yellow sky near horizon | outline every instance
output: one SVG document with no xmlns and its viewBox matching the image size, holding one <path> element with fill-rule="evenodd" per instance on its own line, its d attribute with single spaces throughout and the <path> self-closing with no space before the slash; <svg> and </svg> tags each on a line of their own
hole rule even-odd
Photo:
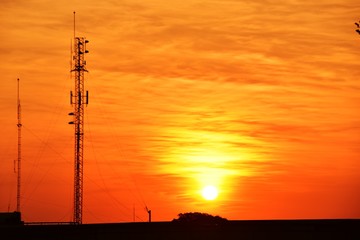
<svg viewBox="0 0 360 240">
<path fill-rule="evenodd" d="M 84 222 L 147 221 L 146 206 L 153 211 L 153 221 L 170 221 L 182 212 L 201 211 L 232 219 L 326 218 L 359 218 L 360 156 L 360 103 L 359 66 L 360 36 L 356 34 L 354 22 L 360 20 L 360 3 L 354 0 L 305 1 L 295 0 L 262 1 L 230 0 L 188 0 L 167 2 L 163 0 L 90 1 L 0 0 L 0 55 L 1 59 L 0 116 L 1 131 L 0 148 L 0 211 L 14 210 L 16 203 L 16 174 L 12 171 L 17 157 L 16 78 L 21 78 L 23 176 L 22 213 L 25 221 L 70 221 L 72 214 L 74 128 L 67 124 L 72 107 L 69 103 L 69 93 L 75 83 L 70 77 L 70 46 L 73 33 L 73 11 L 76 11 L 76 35 L 89 39 L 85 88 L 90 92 L 90 102 L 85 111 L 85 145 Z M 216 185 L 219 190 L 218 199 L 211 201 L 204 201 L 199 193 L 204 185 Z"/>
</svg>

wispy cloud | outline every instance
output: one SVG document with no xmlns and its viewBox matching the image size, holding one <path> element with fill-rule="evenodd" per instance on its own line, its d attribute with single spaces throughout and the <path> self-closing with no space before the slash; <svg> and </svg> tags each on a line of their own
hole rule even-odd
<svg viewBox="0 0 360 240">
<path fill-rule="evenodd" d="M 216 211 L 228 218 L 260 218 L 303 217 L 305 211 L 308 217 L 358 217 L 358 210 L 351 214 L 349 209 L 355 207 L 350 199 L 335 199 L 336 193 L 357 194 L 355 172 L 359 170 L 359 113 L 358 55 L 359 43 L 353 24 L 359 17 L 360 4 L 356 0 L 306 1 L 251 1 L 195 0 L 167 2 L 163 0 L 143 1 L 75 1 L 62 0 L 49 4 L 43 1 L 3 1 L 0 14 L 2 43 L 0 49 L 2 75 L 0 101 L 3 113 L 0 119 L 3 126 L 1 144 L 4 159 L 16 157 L 7 138 L 15 143 L 14 130 L 8 130 L 13 121 L 3 116 L 17 115 L 12 107 L 15 100 L 16 83 L 9 79 L 23 78 L 22 93 L 28 127 L 68 158 L 73 156 L 71 129 L 66 124 L 68 120 L 67 112 L 72 111 L 68 94 L 74 84 L 69 76 L 70 42 L 73 32 L 73 11 L 77 11 L 76 34 L 90 39 L 87 61 L 86 87 L 90 92 L 90 104 L 86 111 L 86 170 L 95 176 L 87 175 L 87 190 L 131 219 L 132 201 L 148 203 L 158 207 L 157 220 L 171 220 L 181 210 L 196 208 L 206 211 Z M 53 158 L 60 163 L 65 161 L 48 149 L 40 153 L 29 150 L 29 164 L 35 164 L 38 153 L 44 168 L 31 167 L 34 172 L 48 170 Z M 221 189 L 217 207 L 200 199 L 199 190 L 206 182 L 219 185 Z M 320 192 L 325 192 L 324 197 L 334 197 L 329 204 L 313 214 L 305 208 L 314 209 L 319 200 L 309 197 L 313 194 L 321 198 Z M 31 173 L 34 177 L 29 187 L 32 197 L 42 193 L 34 182 L 42 182 L 51 175 Z M 64 175 L 62 184 L 71 183 L 71 164 L 67 163 L 55 174 Z M 43 146 L 32 138 L 24 137 L 24 148 Z M 29 198 L 27 211 L 29 220 L 37 219 L 31 209 L 37 204 Z M 140 190 L 133 184 L 127 189 L 119 185 L 134 182 L 135 177 Z M 89 200 L 89 207 L 97 214 L 96 202 Z M 294 202 L 299 203 L 308 197 L 306 204 L 292 209 Z M 340 180 L 341 184 L 335 187 L 328 183 Z M 342 210 L 330 211 L 328 207 L 336 207 Z M 4 182 L 12 178 L 4 173 Z M 4 169 L 11 169 L 12 160 Z M 96 221 L 88 214 L 88 221 Z M 115 192 L 111 198 L 107 191 Z M 9 186 L 6 194 L 11 195 Z"/>
</svg>

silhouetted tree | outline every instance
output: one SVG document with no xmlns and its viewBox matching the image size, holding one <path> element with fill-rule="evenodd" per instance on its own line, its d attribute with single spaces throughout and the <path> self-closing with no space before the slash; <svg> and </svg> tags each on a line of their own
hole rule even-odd
<svg viewBox="0 0 360 240">
<path fill-rule="evenodd" d="M 177 219 L 173 219 L 172 222 L 178 223 L 182 223 L 201 224 L 222 224 L 228 221 L 226 218 L 223 218 L 219 216 L 214 216 L 206 213 L 194 212 L 190 212 L 186 213 L 182 213 L 178 214 L 178 218 Z"/>
</svg>

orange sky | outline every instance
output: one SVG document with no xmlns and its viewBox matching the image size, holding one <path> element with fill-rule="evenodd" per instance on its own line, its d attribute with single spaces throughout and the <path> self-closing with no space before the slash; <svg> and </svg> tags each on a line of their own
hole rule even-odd
<svg viewBox="0 0 360 240">
<path fill-rule="evenodd" d="M 0 121 L 1 129 L 0 150 L 0 212 L 14 211 L 16 207 L 16 175 L 13 170 L 17 152 L 16 78 L 21 78 L 22 123 L 22 212 L 24 221 L 70 221 L 72 217 L 74 134 L 73 126 L 67 124 L 72 107 L 69 103 L 69 93 L 75 83 L 69 74 L 70 44 L 73 32 L 73 11 L 77 12 L 77 35 L 89 39 L 87 62 L 86 88 L 90 93 L 90 105 L 86 108 L 85 133 L 84 223 L 147 221 L 146 207 L 152 210 L 154 221 L 171 221 L 179 212 L 201 211 L 231 219 L 360 218 L 360 184 L 360 70 L 359 66 L 360 36 L 356 34 L 354 22 L 360 20 L 360 3 L 356 0 L 277 0 L 196 0 L 168 1 L 162 0 L 88 1 L 0 0 L 0 74 Z M 199 192 L 206 185 L 216 185 L 220 191 L 215 201 L 204 201 Z"/>
</svg>

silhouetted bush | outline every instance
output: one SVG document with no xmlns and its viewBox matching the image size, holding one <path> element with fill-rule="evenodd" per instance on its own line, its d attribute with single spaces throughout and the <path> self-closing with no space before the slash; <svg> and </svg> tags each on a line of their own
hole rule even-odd
<svg viewBox="0 0 360 240">
<path fill-rule="evenodd" d="M 187 213 L 182 213 L 178 214 L 178 218 L 177 219 L 173 219 L 172 222 L 178 223 L 197 224 L 222 224 L 227 222 L 228 220 L 219 216 L 214 216 L 206 213 L 194 212 L 191 212 Z"/>
</svg>

